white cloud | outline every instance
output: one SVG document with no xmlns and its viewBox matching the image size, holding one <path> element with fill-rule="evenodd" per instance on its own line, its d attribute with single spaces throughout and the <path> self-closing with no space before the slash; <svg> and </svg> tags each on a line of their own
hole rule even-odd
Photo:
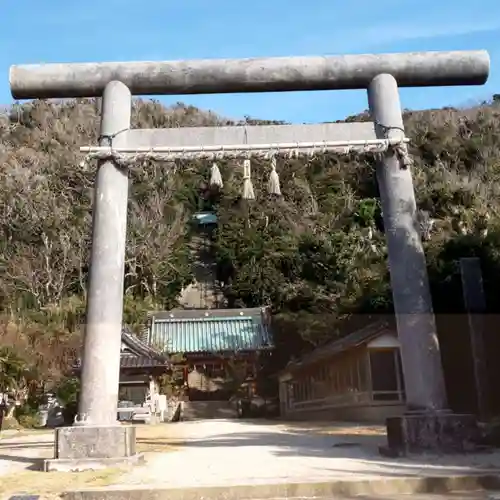
<svg viewBox="0 0 500 500">
<path fill-rule="evenodd" d="M 500 18 L 492 18 L 492 21 L 448 22 L 450 23 L 436 22 L 432 23 L 412 22 L 375 23 L 371 26 L 365 27 L 344 28 L 336 31 L 331 36 L 320 33 L 311 37 L 304 37 L 297 42 L 298 47 L 289 47 L 289 51 L 295 49 L 296 53 L 308 54 L 325 53 L 324 48 L 328 47 L 332 49 L 328 53 L 337 54 L 359 51 L 371 52 L 382 46 L 413 40 L 421 40 L 478 34 L 490 31 L 500 30 Z"/>
<path fill-rule="evenodd" d="M 490 21 L 449 24 L 444 23 L 406 24 L 382 26 L 375 29 L 364 30 L 361 34 L 361 41 L 358 37 L 358 42 L 373 43 L 379 44 L 410 40 L 428 39 L 440 37 L 448 37 L 479 33 L 496 30 L 500 29 L 500 19 L 495 19 Z"/>
</svg>

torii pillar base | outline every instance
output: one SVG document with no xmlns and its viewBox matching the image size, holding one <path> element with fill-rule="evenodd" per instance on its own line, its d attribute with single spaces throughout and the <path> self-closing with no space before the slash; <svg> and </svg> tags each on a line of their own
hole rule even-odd
<svg viewBox="0 0 500 500">
<path fill-rule="evenodd" d="M 54 458 L 43 461 L 45 472 L 54 471 L 73 471 L 94 470 L 119 467 L 130 466 L 142 463 L 144 459 L 143 455 L 136 452 L 136 427 L 128 425 L 113 425 L 109 426 L 83 426 L 63 427 L 55 430 L 55 437 Z"/>
<path fill-rule="evenodd" d="M 386 420 L 388 446 L 379 448 L 380 453 L 385 456 L 395 457 L 406 456 L 412 454 L 432 453 L 439 454 L 454 454 L 480 451 L 479 441 L 481 434 L 477 419 L 474 415 L 466 414 L 457 414 L 447 411 L 437 412 L 409 412 L 399 417 L 391 417 Z"/>
</svg>

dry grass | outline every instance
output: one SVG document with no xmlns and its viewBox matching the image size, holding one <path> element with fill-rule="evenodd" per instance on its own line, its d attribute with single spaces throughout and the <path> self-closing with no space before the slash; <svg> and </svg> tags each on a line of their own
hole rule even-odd
<svg viewBox="0 0 500 500">
<path fill-rule="evenodd" d="M 353 436 L 385 436 L 386 432 L 385 428 L 373 427 L 368 426 L 366 427 L 351 428 L 335 427 L 323 429 L 319 429 L 318 432 L 322 434 L 333 435 L 345 435 L 347 434 Z"/>
<path fill-rule="evenodd" d="M 346 423 L 318 422 L 313 423 L 309 422 L 292 422 L 285 425 L 287 429 L 294 431 L 297 430 L 319 434 L 330 435 L 336 435 L 340 436 L 344 435 L 355 436 L 386 436 L 386 430 L 385 426 L 369 425 L 358 425 Z"/>
<path fill-rule="evenodd" d="M 6 431 L 0 432 L 0 439 L 13 439 L 19 437 L 34 435 L 47 434 L 47 429 L 26 429 L 20 428 L 22 429 L 11 431 Z"/>
<path fill-rule="evenodd" d="M 172 444 L 170 440 L 166 439 L 142 440 L 137 439 L 137 443 L 136 448 L 138 453 L 161 453 L 174 451 L 178 449 L 178 445 Z"/>
<path fill-rule="evenodd" d="M 183 436 L 179 426 L 160 424 L 158 425 L 144 425 L 136 427 L 137 431 L 137 451 L 141 453 L 160 453 L 174 451 L 179 448 L 183 441 Z"/>
<path fill-rule="evenodd" d="M 101 471 L 63 472 L 52 472 L 30 471 L 17 472 L 1 476 L 0 487 L 0 499 L 6 499 L 15 494 L 32 494 L 43 495 L 43 498 L 58 498 L 58 494 L 68 490 L 90 487 L 103 487 L 111 484 L 118 478 L 122 471 L 118 469 L 109 469 Z"/>
</svg>

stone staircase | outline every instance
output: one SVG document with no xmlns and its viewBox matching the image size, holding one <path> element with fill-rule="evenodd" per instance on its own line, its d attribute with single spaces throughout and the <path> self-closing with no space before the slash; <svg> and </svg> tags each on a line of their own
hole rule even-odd
<svg viewBox="0 0 500 500">
<path fill-rule="evenodd" d="M 179 299 L 180 306 L 185 309 L 216 309 L 225 307 L 223 295 L 217 285 L 216 276 L 216 266 L 210 254 L 209 234 L 201 228 L 199 233 L 191 237 L 188 247 L 193 259 L 193 272 L 195 280 L 181 292 Z M 236 407 L 228 401 L 218 401 L 214 400 L 202 401 L 182 401 L 180 420 L 196 420 L 219 419 L 237 418 Z M 195 370 L 188 375 L 188 385 L 190 390 L 213 395 L 222 389 L 220 380 L 210 379 Z"/>
<path fill-rule="evenodd" d="M 228 419 L 237 418 L 237 413 L 235 407 L 228 401 L 183 401 L 182 420 L 196 420 L 219 419 Z"/>
<path fill-rule="evenodd" d="M 195 278 L 194 282 L 185 288 L 181 293 L 178 301 L 183 309 L 204 309 L 221 308 L 223 301 L 222 294 L 216 285 L 215 272 L 215 264 L 210 257 L 208 239 L 202 235 L 192 237 L 188 245 L 189 250 L 194 259 L 193 272 Z"/>
</svg>

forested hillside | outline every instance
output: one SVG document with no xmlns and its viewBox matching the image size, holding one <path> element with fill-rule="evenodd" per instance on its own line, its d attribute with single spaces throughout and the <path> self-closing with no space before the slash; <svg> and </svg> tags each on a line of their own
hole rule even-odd
<svg viewBox="0 0 500 500">
<path fill-rule="evenodd" d="M 190 237 L 188 220 L 194 211 L 207 208 L 216 210 L 221 224 L 214 237 L 213 251 L 223 292 L 230 307 L 271 305 L 275 314 L 276 337 L 283 360 L 303 349 L 338 334 L 342 321 L 357 312 L 367 313 L 390 312 L 391 302 L 383 231 L 372 157 L 327 155 L 316 159 L 278 160 L 283 198 L 276 199 L 267 194 L 268 161 L 256 161 L 251 165 L 256 201 L 241 201 L 242 167 L 231 160 L 219 162 L 225 186 L 219 193 L 209 188 L 210 161 L 139 165 L 132 170 L 125 289 L 125 321 L 134 326 L 143 322 L 147 311 L 175 307 L 180 290 L 192 281 L 191 262 L 186 243 Z M 99 101 L 80 100 L 62 103 L 34 102 L 9 109 L 10 120 L 0 123 L 0 350 L 1 356 L 18 356 L 33 376 L 48 383 L 58 380 L 79 348 L 84 309 L 95 165 L 83 166 L 79 146 L 96 143 L 99 120 Z M 462 308 L 456 260 L 460 255 L 481 254 L 491 310 L 499 309 L 500 257 L 500 107 L 495 100 L 472 109 L 447 109 L 406 113 L 405 120 L 415 162 L 414 179 L 437 312 L 452 312 Z M 223 125 L 230 121 L 182 104 L 167 109 L 153 101 L 136 101 L 133 112 L 133 127 L 153 127 Z M 366 114 L 348 118 L 366 120 Z"/>
</svg>

